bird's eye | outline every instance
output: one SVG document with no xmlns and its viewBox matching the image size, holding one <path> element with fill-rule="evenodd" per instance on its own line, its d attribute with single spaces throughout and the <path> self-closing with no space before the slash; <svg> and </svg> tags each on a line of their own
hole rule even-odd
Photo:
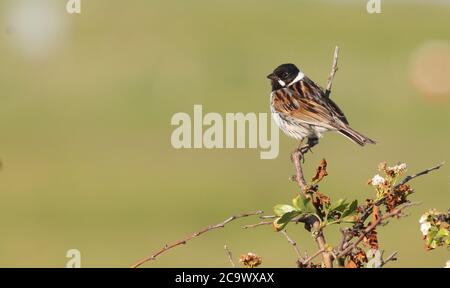
<svg viewBox="0 0 450 288">
<path fill-rule="evenodd" d="M 287 78 L 289 74 L 286 72 L 285 72 L 282 74 L 283 78 Z"/>
</svg>

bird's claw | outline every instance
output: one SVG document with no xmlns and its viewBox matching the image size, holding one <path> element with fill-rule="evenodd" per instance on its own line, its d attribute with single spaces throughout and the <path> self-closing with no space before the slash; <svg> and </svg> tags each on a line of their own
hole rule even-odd
<svg viewBox="0 0 450 288">
<path fill-rule="evenodd" d="M 305 154 L 308 152 L 309 152 L 313 153 L 312 148 L 312 146 L 308 144 L 306 145 L 305 145 L 300 148 L 299 149 L 300 153 Z"/>
</svg>

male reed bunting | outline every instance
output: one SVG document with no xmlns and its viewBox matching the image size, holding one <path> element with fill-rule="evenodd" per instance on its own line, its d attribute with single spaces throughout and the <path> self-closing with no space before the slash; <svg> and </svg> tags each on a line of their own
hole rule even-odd
<svg viewBox="0 0 450 288">
<path fill-rule="evenodd" d="M 272 90 L 270 100 L 271 111 L 275 122 L 281 129 L 285 133 L 289 136 L 301 141 L 307 137 L 308 148 L 310 148 L 317 144 L 319 139 L 324 131 L 335 131 L 345 136 L 354 142 L 362 146 L 368 143 L 375 144 L 374 141 L 349 127 L 349 124 L 344 114 L 341 110 L 325 93 L 322 88 L 316 84 L 306 76 L 293 64 L 282 64 L 266 77 L 271 80 Z"/>
</svg>

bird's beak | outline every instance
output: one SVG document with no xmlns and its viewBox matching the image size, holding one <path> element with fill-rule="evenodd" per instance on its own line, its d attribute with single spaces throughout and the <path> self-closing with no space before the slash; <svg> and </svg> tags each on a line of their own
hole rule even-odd
<svg viewBox="0 0 450 288">
<path fill-rule="evenodd" d="M 278 78 L 275 74 L 271 73 L 272 74 L 267 75 L 267 78 L 271 80 L 277 81 L 278 79 Z"/>
</svg>

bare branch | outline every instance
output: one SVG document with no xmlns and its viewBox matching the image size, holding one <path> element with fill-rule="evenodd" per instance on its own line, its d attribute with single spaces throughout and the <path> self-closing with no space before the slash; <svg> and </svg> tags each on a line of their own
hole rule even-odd
<svg viewBox="0 0 450 288">
<path fill-rule="evenodd" d="M 224 245 L 224 249 L 231 265 L 234 269 L 236 266 L 234 262 L 232 257 L 232 253 L 227 246 L 228 245 Z"/>
<path fill-rule="evenodd" d="M 324 248 L 322 248 L 312 255 L 304 260 L 303 262 L 302 260 L 302 264 L 306 265 L 307 264 L 313 260 L 314 258 L 318 256 L 324 252 L 325 252 L 326 249 Z"/>
<path fill-rule="evenodd" d="M 321 228 L 320 227 L 320 223 L 321 222 L 317 221 L 313 224 L 313 228 L 318 234 L 316 237 L 316 242 L 320 250 L 323 250 L 322 256 L 326 268 L 333 268 L 333 258 L 331 254 L 332 253 L 326 252 L 326 245 L 327 247 L 326 241 Z"/>
<path fill-rule="evenodd" d="M 356 241 L 349 245 L 342 251 L 336 256 L 339 257 L 339 258 L 345 256 L 351 252 L 354 248 L 356 248 L 359 243 L 363 240 L 366 235 L 372 231 L 377 227 L 381 220 L 379 219 L 378 221 L 373 223 L 367 227 Z"/>
<path fill-rule="evenodd" d="M 329 97 L 331 90 L 334 78 L 335 75 L 338 70 L 338 65 L 339 47 L 337 46 L 336 45 L 334 53 L 333 62 L 332 68 L 330 74 L 328 78 L 327 85 L 325 93 L 326 97 Z"/>
<path fill-rule="evenodd" d="M 267 225 L 272 225 L 273 223 L 273 221 L 261 221 L 261 222 L 254 224 L 246 225 L 241 228 L 246 229 L 248 229 L 257 227 Z"/>
<path fill-rule="evenodd" d="M 386 266 L 384 265 L 391 261 L 395 261 L 397 260 L 396 256 L 398 253 L 398 251 L 394 251 L 396 252 L 393 252 L 390 256 L 385 259 L 382 259 L 382 264 L 381 262 L 380 268 L 384 266 Z"/>
<path fill-rule="evenodd" d="M 402 211 L 407 208 L 413 206 L 417 206 L 423 204 L 420 202 L 408 202 L 410 203 L 406 203 L 399 207 L 386 214 L 385 214 L 380 218 L 383 220 L 387 220 L 385 219 L 391 218 L 395 216 L 400 216 L 402 215 Z"/>
<path fill-rule="evenodd" d="M 300 215 L 298 216 L 289 221 L 296 224 L 301 223 L 311 223 L 311 220 L 317 221 L 315 216 L 311 217 L 310 215 Z M 256 223 L 243 226 L 242 228 L 245 229 L 255 228 L 261 226 L 271 225 L 275 222 L 271 221 L 263 221 Z M 270 215 L 268 216 L 260 216 L 260 219 L 273 219 L 278 218 L 278 217 L 274 215 Z"/>
<path fill-rule="evenodd" d="M 304 152 L 299 149 L 294 152 L 293 151 L 292 157 L 296 171 L 296 180 L 301 189 L 301 192 L 307 197 L 306 192 L 307 184 L 302 171 L 301 163 L 304 156 Z"/>
<path fill-rule="evenodd" d="M 258 218 L 263 219 L 274 219 L 278 217 L 275 215 L 263 215 Z"/>
<path fill-rule="evenodd" d="M 160 255 L 178 246 L 186 244 L 189 241 L 205 233 L 216 229 L 225 227 L 225 225 L 237 219 L 251 216 L 260 215 L 264 213 L 264 212 L 260 210 L 255 212 L 250 213 L 246 213 L 239 215 L 230 217 L 218 224 L 209 226 L 197 232 L 196 232 L 189 236 L 170 245 L 166 245 L 156 253 L 150 256 L 144 258 L 137 262 L 130 268 L 137 268 L 149 261 L 155 260 Z"/>
<path fill-rule="evenodd" d="M 342 251 L 344 249 L 348 246 L 348 242 L 353 238 L 351 231 L 351 229 L 342 230 L 341 228 L 342 239 L 340 244 L 338 248 L 338 251 Z"/>
<path fill-rule="evenodd" d="M 401 181 L 400 183 L 395 186 L 395 188 L 397 188 L 402 185 L 405 184 L 413 179 L 426 174 L 435 170 L 437 170 L 442 167 L 445 163 L 446 162 L 443 162 L 433 167 L 427 169 L 416 174 L 409 176 L 408 176 Z"/>
<path fill-rule="evenodd" d="M 285 236 L 287 240 L 293 247 L 297 255 L 297 260 L 302 262 L 304 261 L 300 251 L 296 242 L 287 234 L 286 230 L 282 230 L 281 233 Z"/>
</svg>

